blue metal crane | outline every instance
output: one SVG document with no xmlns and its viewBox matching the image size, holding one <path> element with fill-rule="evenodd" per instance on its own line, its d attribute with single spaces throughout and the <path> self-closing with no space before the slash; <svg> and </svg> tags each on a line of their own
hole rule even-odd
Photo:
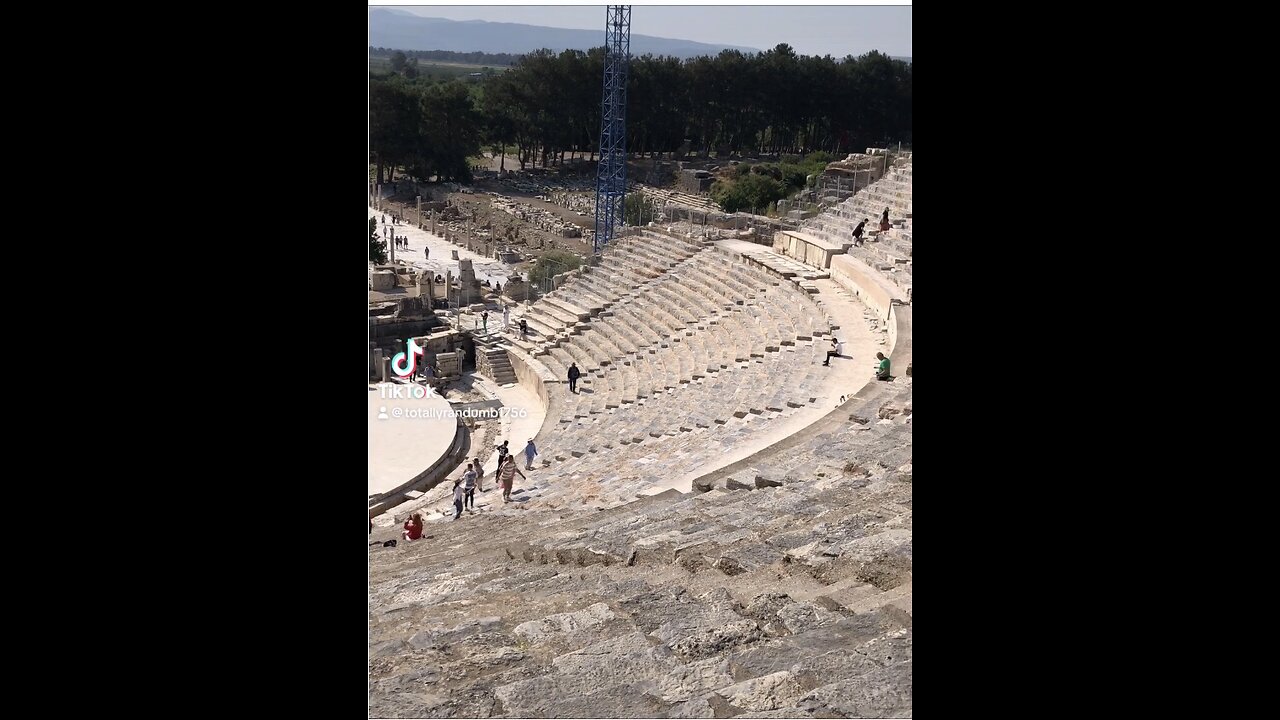
<svg viewBox="0 0 1280 720">
<path fill-rule="evenodd" d="M 606 34 L 603 83 L 601 129 L 599 145 L 600 160 L 598 165 L 595 210 L 595 232 L 593 251 L 598 254 L 614 238 L 616 230 L 623 225 L 626 184 L 626 104 L 629 57 L 631 6 L 606 6 Z"/>
</svg>

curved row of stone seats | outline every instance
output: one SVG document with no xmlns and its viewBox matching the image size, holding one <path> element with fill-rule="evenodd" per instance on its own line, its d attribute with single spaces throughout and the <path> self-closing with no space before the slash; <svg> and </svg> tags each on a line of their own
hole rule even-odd
<svg viewBox="0 0 1280 720">
<path fill-rule="evenodd" d="M 516 316 L 517 326 L 506 333 L 514 342 L 518 335 L 518 321 L 524 318 L 532 334 L 531 342 L 517 341 L 517 345 L 537 353 L 543 345 L 557 343 L 574 324 L 626 297 L 645 284 L 661 278 L 667 270 L 692 257 L 703 249 L 685 242 L 654 235 L 639 235 L 621 239 L 605 253 L 599 266 L 588 269 Z"/>
<path fill-rule="evenodd" d="M 576 362 L 582 372 L 579 395 L 570 394 L 562 382 L 548 389 L 560 398 L 546 427 L 552 435 L 538 440 L 544 448 L 550 442 L 558 463 L 573 459 L 564 472 L 596 472 L 598 461 L 626 465 L 642 459 L 612 447 L 606 462 L 594 458 L 603 423 L 609 423 L 608 438 L 626 446 L 724 426 L 750 416 L 766 419 L 811 403 L 818 393 L 812 389 L 823 377 L 812 370 L 797 375 L 794 366 L 814 366 L 823 353 L 807 340 L 815 308 L 811 300 L 788 284 L 779 284 L 745 267 L 726 262 L 726 257 L 707 253 L 693 259 L 684 272 L 648 283 L 629 301 L 577 324 L 560 345 L 541 356 L 554 377 L 565 377 L 569 362 Z M 697 292 L 683 282 L 691 275 L 712 284 L 722 277 L 753 294 L 743 305 L 715 304 L 714 288 L 709 284 L 701 287 L 712 292 Z M 689 450 L 689 469 L 716 452 L 714 441 Z M 780 367 L 785 352 L 788 368 Z"/>
<path fill-rule="evenodd" d="M 857 493 L 893 473 L 908 473 L 911 459 L 911 391 L 909 378 L 900 378 L 891 384 L 878 384 L 866 398 L 848 404 L 828 422 L 807 437 L 778 452 L 752 459 L 753 467 L 710 481 L 702 486 L 711 493 L 700 498 L 687 498 L 677 504 L 692 509 L 713 497 L 720 501 L 714 517 L 742 524 L 742 516 L 730 511 L 732 494 L 753 487 L 770 491 L 777 486 L 786 487 L 790 506 L 803 509 L 810 501 L 819 506 L 813 512 L 820 515 L 822 495 L 835 494 L 844 505 L 851 495 L 859 494 L 862 505 L 883 511 L 885 498 L 872 493 Z M 623 528 L 610 528 L 608 538 L 623 545 L 654 546 L 653 537 L 661 532 L 661 525 L 648 524 L 643 532 L 631 536 Z M 878 518 L 888 522 L 867 524 L 862 529 L 874 529 L 880 525 L 909 528 L 909 486 L 896 488 L 901 505 L 890 515 Z M 826 565 L 841 554 L 817 550 L 841 550 L 837 548 L 809 548 L 807 553 L 790 553 L 794 559 Z M 830 534 L 831 528 L 809 527 L 802 535 L 812 538 Z M 744 570 L 760 568 L 760 558 L 737 558 Z M 771 525 L 777 516 L 759 515 L 757 529 Z M 547 543 L 546 549 L 572 549 L 573 542 Z M 909 555 L 905 568 L 899 567 L 897 575 L 910 572 Z M 708 537 L 726 537 L 732 533 L 710 533 Z M 786 543 L 791 547 L 803 547 L 806 543 Z M 751 497 L 746 502 L 759 502 L 758 498 Z M 781 560 L 781 554 L 767 560 Z"/>
<path fill-rule="evenodd" d="M 685 495 L 672 491 L 635 499 L 653 484 L 688 473 L 714 454 L 745 445 L 772 411 L 717 423 L 698 417 L 708 398 L 728 396 L 737 402 L 781 388 L 755 379 L 793 369 L 787 353 L 822 352 L 822 343 L 799 343 L 661 392 L 651 400 L 576 419 L 540 448 L 568 458 L 519 480 L 509 506 L 495 492 L 478 493 L 479 514 L 428 526 L 426 540 L 370 550 L 370 716 L 447 717 L 871 717 L 910 716 L 912 709 L 911 387 L 902 367 L 911 350 L 901 331 L 893 356 L 898 376 L 892 383 L 870 383 L 836 413 L 779 444 L 697 481 L 708 492 Z M 716 313 L 659 348 L 601 368 L 594 382 L 609 382 L 631 370 L 669 375 L 665 359 L 741 339 L 762 318 L 810 301 L 784 284 L 763 293 L 754 306 Z M 576 351 L 574 336 L 539 359 L 549 364 Z M 572 483 L 573 494 L 547 494 L 547 487 Z M 373 534 L 371 542 L 398 536 L 398 526 Z M 636 435 L 639 422 L 658 433 Z"/>
<path fill-rule="evenodd" d="M 867 242 L 860 246 L 847 248 L 848 254 L 865 262 L 904 289 L 912 286 L 911 201 L 910 165 L 908 161 L 895 164 L 887 175 L 837 206 L 804 223 L 803 230 L 830 242 L 848 243 L 853 227 L 863 218 L 868 218 Z M 884 207 L 890 207 L 890 218 L 896 228 L 885 234 L 875 229 Z"/>
<path fill-rule="evenodd" d="M 895 222 L 911 216 L 912 207 L 911 200 L 910 165 L 896 165 L 891 167 L 889 173 L 836 206 L 805 222 L 803 227 L 820 229 L 847 239 L 855 224 L 864 218 L 868 219 L 867 230 L 878 228 L 878 221 L 885 207 L 890 208 L 890 219 Z"/>
<path fill-rule="evenodd" d="M 722 308 L 743 304 L 747 297 L 729 286 L 701 268 L 697 268 L 680 274 L 680 278 L 677 282 L 688 291 L 695 292 L 703 296 L 704 300 L 717 305 Z"/>
<path fill-rule="evenodd" d="M 640 414 L 662 412 L 661 396 L 669 390 L 699 382 L 703 378 L 713 374 L 706 371 L 699 371 L 688 365 L 682 365 L 678 359 L 674 361 L 669 357 L 665 359 L 643 360 L 636 361 L 645 375 L 646 383 L 654 385 L 653 400 L 645 404 L 645 410 L 636 412 Z M 713 408 L 718 398 L 718 391 L 713 391 L 698 399 L 706 401 Z M 768 388 L 764 386 L 742 384 L 748 388 L 758 388 L 757 392 L 762 399 Z M 768 379 L 764 373 L 757 372 L 750 379 L 756 383 Z M 622 377 L 622 374 L 631 370 L 631 366 L 622 366 L 623 368 L 616 377 Z M 678 378 L 681 373 L 701 376 L 694 378 Z M 714 388 L 717 383 L 710 383 L 708 387 Z M 793 394 L 797 391 L 790 389 L 786 391 Z M 660 374 L 659 379 L 653 380 L 654 376 Z M 721 372 L 718 367 L 716 373 Z"/>
<path fill-rule="evenodd" d="M 760 416 L 769 413 L 772 418 L 813 398 L 796 398 L 797 389 L 769 391 L 767 379 L 795 369 L 791 364 L 782 366 L 776 361 L 759 359 L 741 379 L 727 380 L 718 374 L 707 381 L 696 380 L 661 391 L 639 404 L 613 411 L 606 420 L 602 418 L 599 422 L 607 423 L 608 433 L 603 433 L 603 428 L 592 424 L 579 424 L 571 427 L 569 432 L 558 431 L 547 442 L 554 442 L 551 451 L 558 460 L 567 460 L 569 455 L 577 456 L 585 454 L 571 449 L 590 445 L 601 437 L 618 437 L 625 446 L 627 439 L 641 443 L 647 435 L 656 438 L 734 422 L 733 417 Z M 558 472 L 598 472 L 627 467 L 627 461 L 636 459 L 625 453 L 613 453 L 600 462 L 579 460 L 574 464 L 556 468 Z M 689 463 L 690 470 L 719 451 L 702 442 L 698 448 L 697 462 Z M 740 409 L 738 413 L 717 418 L 712 408 L 718 403 L 723 407 L 726 399 Z M 801 381 L 802 385 L 815 386 L 821 377 L 811 371 Z"/>
</svg>

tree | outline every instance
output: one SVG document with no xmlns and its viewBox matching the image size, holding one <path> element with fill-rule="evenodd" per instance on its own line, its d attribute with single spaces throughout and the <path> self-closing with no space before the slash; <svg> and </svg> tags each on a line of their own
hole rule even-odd
<svg viewBox="0 0 1280 720">
<path fill-rule="evenodd" d="M 454 81 L 430 86 L 421 97 L 421 112 L 422 124 L 418 135 L 420 167 L 432 169 L 443 180 L 471 181 L 469 158 L 479 154 L 481 146 L 481 122 L 468 89 L 463 82 Z"/>
<path fill-rule="evenodd" d="M 624 201 L 624 219 L 626 225 L 639 226 L 654 219 L 655 215 L 654 208 L 645 195 L 639 192 L 633 192 L 626 195 Z"/>
<path fill-rule="evenodd" d="M 766 174 L 751 172 L 735 181 L 717 181 L 711 188 L 711 197 L 722 206 L 726 212 L 736 212 L 740 210 L 764 209 L 770 203 L 786 197 L 787 191 L 783 183 Z"/>
<path fill-rule="evenodd" d="M 392 55 L 390 59 L 390 65 L 393 72 L 398 73 L 402 72 L 406 66 L 407 60 L 405 53 L 401 51 L 397 50 Z"/>
<path fill-rule="evenodd" d="M 385 264 L 387 261 L 386 249 L 387 251 L 386 241 L 378 239 L 377 232 L 377 218 L 369 217 L 370 239 L 370 261 L 377 265 Z"/>
<path fill-rule="evenodd" d="M 531 271 L 529 277 L 531 283 L 544 287 L 550 283 L 552 277 L 577 268 L 583 264 L 583 259 L 574 253 L 558 250 L 552 250 L 545 253 L 540 257 Z"/>
<path fill-rule="evenodd" d="M 377 183 L 391 182 L 390 178 L 384 179 L 384 171 L 389 168 L 393 178 L 395 166 L 410 159 L 417 140 L 416 133 L 420 115 L 417 90 L 397 77 L 393 76 L 386 80 L 370 80 L 370 133 L 369 137 L 371 158 L 377 165 Z"/>
</svg>

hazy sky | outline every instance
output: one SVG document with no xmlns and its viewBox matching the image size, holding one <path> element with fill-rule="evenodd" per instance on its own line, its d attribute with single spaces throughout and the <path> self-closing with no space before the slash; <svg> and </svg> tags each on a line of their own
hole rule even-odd
<svg viewBox="0 0 1280 720">
<path fill-rule="evenodd" d="M 662 6 L 632 5 L 631 32 L 637 34 L 709 43 L 746 46 L 766 50 L 784 42 L 803 55 L 857 56 L 874 49 L 895 56 L 912 56 L 911 6 Z M 481 20 L 578 29 L 598 29 L 604 37 L 605 6 L 536 6 L 416 5 L 399 7 L 423 16 L 459 20 Z"/>
</svg>

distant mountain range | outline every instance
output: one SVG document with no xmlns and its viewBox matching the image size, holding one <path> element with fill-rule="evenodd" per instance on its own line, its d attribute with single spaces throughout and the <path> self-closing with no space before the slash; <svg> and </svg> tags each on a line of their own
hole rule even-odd
<svg viewBox="0 0 1280 720">
<path fill-rule="evenodd" d="M 419 16 L 406 11 L 384 8 L 370 8 L 369 13 L 369 46 L 405 50 L 444 50 L 457 52 L 524 53 L 546 47 L 557 52 L 567 49 L 587 50 L 604 45 L 604 27 L 597 30 L 578 30 L 482 21 L 457 21 Z M 685 58 L 706 55 L 714 56 L 724 49 L 735 49 L 748 53 L 761 52 L 756 48 L 708 44 L 691 41 L 631 34 L 631 55 L 636 56 L 648 54 Z"/>
</svg>

